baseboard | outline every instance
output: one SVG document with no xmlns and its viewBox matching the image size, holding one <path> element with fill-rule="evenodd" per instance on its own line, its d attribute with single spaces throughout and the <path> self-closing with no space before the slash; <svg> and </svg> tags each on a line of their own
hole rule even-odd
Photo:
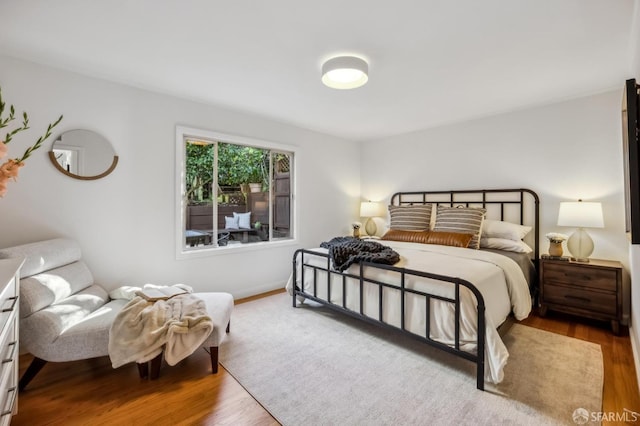
<svg viewBox="0 0 640 426">
<path fill-rule="evenodd" d="M 640 349 L 638 345 L 640 342 L 637 341 L 637 336 L 634 329 L 630 327 L 629 330 L 630 339 L 631 343 L 632 351 L 636 373 L 637 380 L 638 384 L 638 390 L 640 393 L 640 354 L 639 349 Z"/>
<path fill-rule="evenodd" d="M 286 282 L 281 281 L 273 283 L 263 284 L 236 292 L 232 292 L 235 300 L 247 298 L 260 295 L 264 293 L 268 293 L 276 290 L 285 289 Z"/>
<path fill-rule="evenodd" d="M 253 301 L 266 297 L 268 297 L 286 292 L 286 289 L 282 288 L 280 288 L 248 297 L 240 298 L 236 298 L 234 301 L 236 305 L 239 304 Z"/>
</svg>

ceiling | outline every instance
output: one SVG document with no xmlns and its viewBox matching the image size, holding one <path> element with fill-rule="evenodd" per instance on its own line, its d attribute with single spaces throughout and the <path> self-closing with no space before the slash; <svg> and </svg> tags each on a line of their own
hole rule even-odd
<svg viewBox="0 0 640 426">
<path fill-rule="evenodd" d="M 630 75 L 633 50 L 640 46 L 632 35 L 638 0 L 403 0 L 334 0 L 312 1 L 288 0 L 253 1 L 245 0 L 112 0 L 103 2 L 80 0 L 0 0 L 0 54 L 19 58 L 175 96 L 242 111 L 346 139 L 365 141 L 620 88 Z M 339 54 L 355 54 L 369 61 L 369 82 L 357 90 L 328 89 L 320 81 L 321 62 Z"/>
</svg>

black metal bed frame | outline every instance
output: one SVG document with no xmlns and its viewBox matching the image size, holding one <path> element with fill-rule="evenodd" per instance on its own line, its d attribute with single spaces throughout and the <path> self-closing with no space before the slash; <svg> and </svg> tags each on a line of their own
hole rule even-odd
<svg viewBox="0 0 640 426">
<path fill-rule="evenodd" d="M 484 298 L 478 289 L 471 283 L 460 278 L 369 262 L 360 262 L 358 275 L 347 272 L 339 272 L 331 268 L 329 255 L 306 249 L 297 249 L 293 257 L 293 307 L 297 306 L 297 296 L 315 301 L 331 309 L 384 328 L 393 330 L 476 364 L 477 388 L 484 391 L 485 349 L 485 305 Z M 533 190 L 520 189 L 467 190 L 403 192 L 398 192 L 391 197 L 391 204 L 398 205 L 434 204 L 435 205 L 477 207 L 499 206 L 499 220 L 505 220 L 505 206 L 514 205 L 519 208 L 519 223 L 532 226 L 533 261 L 536 267 L 539 254 L 539 198 Z M 460 349 L 460 286 L 470 289 L 477 301 L 477 338 L 476 355 Z M 454 343 L 451 347 L 430 338 L 430 303 L 432 299 L 454 304 Z M 405 329 L 405 294 L 413 294 L 425 298 L 425 337 Z M 454 297 L 449 298 L 405 287 L 406 276 L 424 277 L 453 285 Z M 400 328 L 383 321 L 383 291 L 384 287 L 400 291 Z M 365 283 L 378 285 L 378 320 L 364 314 L 363 292 Z M 400 284 L 390 284 L 363 276 L 365 267 L 397 272 L 400 278 Z M 359 312 L 347 308 L 347 278 L 359 280 Z M 331 302 L 331 284 L 333 276 L 342 276 L 342 306 Z M 313 273 L 313 294 L 308 293 L 298 286 L 298 262 L 300 262 L 301 283 L 305 283 L 305 272 Z M 318 271 L 326 272 L 327 300 L 318 297 Z M 324 257 L 323 266 L 313 265 L 304 260 L 309 257 Z M 532 214 L 531 223 L 525 223 L 526 208 Z"/>
</svg>

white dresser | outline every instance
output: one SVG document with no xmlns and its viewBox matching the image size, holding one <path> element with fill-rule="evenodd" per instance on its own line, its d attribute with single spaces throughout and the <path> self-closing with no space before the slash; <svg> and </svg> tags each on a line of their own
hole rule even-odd
<svg viewBox="0 0 640 426">
<path fill-rule="evenodd" d="M 19 320 L 18 313 L 19 305 L 18 301 L 19 289 L 19 271 L 25 259 L 0 259 L 0 380 L 0 426 L 9 425 L 12 417 L 17 412 L 18 392 L 18 376 L 19 334 L 18 330 Z"/>
</svg>

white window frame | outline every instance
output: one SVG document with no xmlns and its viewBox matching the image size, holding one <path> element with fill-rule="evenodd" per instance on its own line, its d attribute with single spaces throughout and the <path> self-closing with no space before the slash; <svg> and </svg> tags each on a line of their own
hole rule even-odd
<svg viewBox="0 0 640 426">
<path fill-rule="evenodd" d="M 178 260 L 258 250 L 270 249 L 276 246 L 297 245 L 297 226 L 296 185 L 297 180 L 296 165 L 297 149 L 293 146 L 262 140 L 202 129 L 178 125 L 176 129 L 175 206 L 175 238 L 176 256 Z M 291 237 L 286 239 L 271 241 L 257 242 L 249 244 L 218 246 L 194 249 L 186 249 L 184 244 L 186 224 L 185 209 L 182 204 L 186 190 L 184 176 L 186 172 L 185 139 L 201 139 L 267 149 L 291 153 L 294 159 L 290 172 L 292 177 L 290 209 L 291 226 L 290 231 Z M 215 206 L 213 215 L 217 214 Z M 272 214 L 270 206 L 269 213 Z"/>
</svg>

